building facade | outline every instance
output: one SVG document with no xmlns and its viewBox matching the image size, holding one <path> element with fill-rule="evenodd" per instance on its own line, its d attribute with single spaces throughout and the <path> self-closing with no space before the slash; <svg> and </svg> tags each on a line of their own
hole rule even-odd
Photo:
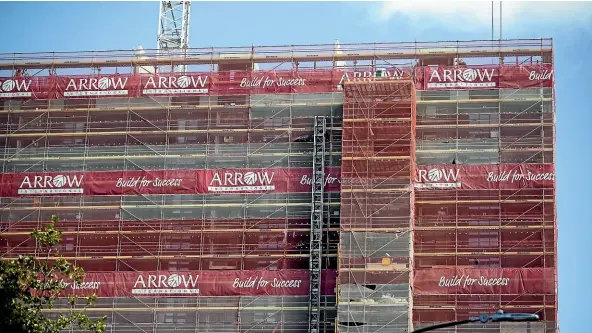
<svg viewBox="0 0 592 333">
<path fill-rule="evenodd" d="M 557 319 L 554 78 L 552 40 L 524 40 L 342 45 L 338 53 L 333 45 L 189 50 L 186 59 L 164 58 L 147 50 L 141 57 L 129 52 L 0 55 L 0 140 L 2 163 L 0 198 L 0 250 L 3 260 L 36 252 L 36 244 L 29 234 L 58 214 L 63 235 L 60 253 L 86 270 L 85 283 L 67 289 L 79 295 L 98 294 L 98 305 L 88 310 L 92 317 L 108 316 L 108 332 L 407 332 L 432 324 L 498 311 L 539 314 L 541 322 L 474 324 L 448 330 L 463 332 L 557 332 Z M 178 65 L 186 65 L 186 73 L 174 71 Z M 60 307 L 47 311 L 49 316 L 59 313 Z"/>
</svg>

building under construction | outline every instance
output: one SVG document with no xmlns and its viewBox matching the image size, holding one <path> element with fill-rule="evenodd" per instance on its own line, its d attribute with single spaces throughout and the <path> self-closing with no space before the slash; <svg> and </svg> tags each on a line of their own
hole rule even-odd
<svg viewBox="0 0 592 333">
<path fill-rule="evenodd" d="M 0 54 L 0 137 L 2 168 L 0 195 L 0 252 L 3 260 L 38 252 L 30 233 L 58 214 L 63 235 L 60 253 L 88 272 L 82 285 L 68 285 L 69 292 L 81 295 L 98 294 L 98 305 L 86 311 L 93 317 L 108 316 L 108 332 L 126 333 L 205 332 L 219 333 L 258 332 L 407 332 L 429 325 L 497 311 L 539 314 L 541 322 L 472 324 L 451 328 L 446 332 L 499 333 L 553 333 L 557 331 L 554 78 L 552 40 L 524 40 L 365 44 L 260 47 L 188 49 L 184 57 L 162 57 L 155 51 Z M 46 312 L 56 316 L 59 307 Z M 184 72 L 171 70 L 182 65 Z"/>
</svg>

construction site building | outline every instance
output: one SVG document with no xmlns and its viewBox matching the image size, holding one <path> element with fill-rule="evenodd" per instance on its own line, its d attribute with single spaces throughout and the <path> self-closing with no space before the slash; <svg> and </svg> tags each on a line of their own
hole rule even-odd
<svg viewBox="0 0 592 333">
<path fill-rule="evenodd" d="M 108 332 L 127 333 L 204 332 L 225 333 L 409 332 L 429 325 L 474 317 L 501 309 L 508 313 L 536 313 L 540 322 L 471 324 L 441 330 L 445 332 L 500 333 L 557 333 L 557 228 L 555 198 L 555 128 L 553 48 L 551 39 L 520 40 L 407 43 L 320 45 L 190 49 L 180 58 L 162 58 L 155 50 L 129 51 L 0 54 L 0 254 L 3 261 L 26 254 L 43 255 L 30 233 L 58 215 L 63 236 L 58 253 L 87 271 L 83 284 L 68 286 L 68 293 L 100 296 L 97 304 L 85 311 L 93 318 L 107 316 Z M 46 312 L 50 317 L 68 309 L 65 300 Z"/>
</svg>

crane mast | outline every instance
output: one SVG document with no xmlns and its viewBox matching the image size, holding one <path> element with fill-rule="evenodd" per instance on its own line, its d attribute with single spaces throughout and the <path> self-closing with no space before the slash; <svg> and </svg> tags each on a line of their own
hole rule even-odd
<svg viewBox="0 0 592 333">
<path fill-rule="evenodd" d="M 160 1 L 158 35 L 157 36 L 158 46 L 158 57 L 185 57 L 189 43 L 190 4 L 190 1 Z M 177 66 L 171 67 L 171 71 L 186 72 L 186 65 Z"/>
</svg>

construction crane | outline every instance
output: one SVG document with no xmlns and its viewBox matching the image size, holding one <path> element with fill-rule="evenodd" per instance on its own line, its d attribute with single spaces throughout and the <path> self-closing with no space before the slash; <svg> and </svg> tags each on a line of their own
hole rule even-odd
<svg viewBox="0 0 592 333">
<path fill-rule="evenodd" d="M 158 55 L 166 57 L 182 57 L 186 56 L 189 40 L 190 6 L 190 1 L 160 1 L 158 36 L 157 38 L 158 44 Z M 186 72 L 186 65 L 172 67 L 172 71 Z"/>
</svg>

